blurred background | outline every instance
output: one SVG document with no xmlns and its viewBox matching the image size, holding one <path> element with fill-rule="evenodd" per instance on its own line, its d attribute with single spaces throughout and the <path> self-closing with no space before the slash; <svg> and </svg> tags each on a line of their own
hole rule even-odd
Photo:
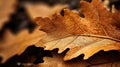
<svg viewBox="0 0 120 67">
<path fill-rule="evenodd" d="M 3 36 L 5 32 L 5 31 L 9 29 L 12 33 L 12 34 L 16 35 L 17 34 L 24 29 L 28 29 L 31 34 L 34 29 L 35 29 L 36 25 L 35 26 L 34 21 L 35 17 L 46 17 L 50 16 L 55 13 L 59 13 L 58 12 L 62 15 L 64 15 L 64 13 L 63 9 L 67 8 L 73 10 L 78 11 L 80 10 L 80 6 L 79 4 L 81 0 L 0 0 L 0 39 L 1 41 L 4 37 Z M 26 50 L 22 55 L 18 56 L 16 55 L 10 59 L 5 63 L 4 64 L 0 64 L 0 67 L 18 67 L 17 64 L 19 62 L 28 62 L 37 63 L 35 64 L 43 62 L 43 59 L 41 59 L 45 56 L 51 56 L 51 55 L 50 51 L 44 51 L 43 48 L 39 48 L 34 46 L 31 46 L 26 49 Z M 117 10 L 120 10 L 120 0 L 102 0 L 110 10 L 111 8 L 111 6 L 114 5 Z M 38 59 L 34 61 L 30 59 L 32 57 L 34 56 Z M 90 2 L 92 1 L 90 0 L 84 0 Z M 108 3 L 109 1 L 109 5 Z M 29 59 L 28 57 L 29 55 Z"/>
</svg>

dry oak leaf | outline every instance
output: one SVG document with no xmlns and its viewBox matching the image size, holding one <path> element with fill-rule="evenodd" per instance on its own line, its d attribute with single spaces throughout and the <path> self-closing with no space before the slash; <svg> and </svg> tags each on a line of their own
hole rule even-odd
<svg viewBox="0 0 120 67">
<path fill-rule="evenodd" d="M 2 27 L 5 23 L 5 22 L 9 20 L 10 14 L 14 12 L 15 8 L 16 0 L 0 0 L 0 30 Z"/>
<path fill-rule="evenodd" d="M 119 22 L 120 16 L 120 12 L 117 11 L 113 13 L 113 12 L 108 11 L 106 7 L 104 5 L 101 0 L 92 0 L 91 4 L 85 1 L 81 1 L 80 4 L 81 8 L 80 9 L 80 14 L 81 12 L 83 13 L 85 17 L 84 18 L 79 16 L 79 12 L 73 12 L 67 9 L 64 10 L 64 16 L 62 16 L 58 13 L 59 14 L 54 14 L 52 17 L 48 18 L 43 18 L 39 17 L 35 19 L 37 24 L 40 25 L 41 28 L 40 29 L 48 34 L 46 38 L 41 40 L 37 43 L 36 42 L 36 46 L 44 47 L 46 51 L 47 50 L 52 50 L 56 48 L 60 49 L 59 50 L 58 53 L 61 53 L 68 48 L 70 49 L 66 54 L 64 58 L 64 60 L 69 60 L 78 56 L 82 54 L 84 54 L 84 59 L 87 59 L 96 53 L 101 50 L 107 51 L 112 50 L 120 50 L 120 20 Z"/>
<path fill-rule="evenodd" d="M 15 35 L 13 34 L 8 30 L 5 32 L 3 40 L 0 41 L 0 55 L 2 58 L 2 63 L 3 63 L 8 59 L 13 56 L 17 54 L 19 55 L 29 46 L 34 44 L 40 40 L 41 39 L 45 37 L 47 35 L 43 32 L 38 30 L 38 29 L 34 29 L 36 30 L 32 33 L 29 33 L 28 30 L 24 30 L 19 33 L 20 34 Z"/>
<path fill-rule="evenodd" d="M 33 4 L 28 3 L 24 5 L 26 6 L 25 7 L 27 11 L 31 18 L 31 19 L 35 19 L 34 18 L 39 16 L 40 17 L 47 17 L 53 15 L 55 13 L 59 12 L 64 8 L 69 7 L 66 5 L 61 5 L 57 4 L 59 5 L 50 6 L 46 4 L 41 3 Z"/>
</svg>

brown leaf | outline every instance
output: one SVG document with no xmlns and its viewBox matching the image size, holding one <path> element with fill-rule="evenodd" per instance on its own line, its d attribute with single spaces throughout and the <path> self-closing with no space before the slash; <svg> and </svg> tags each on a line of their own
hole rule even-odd
<svg viewBox="0 0 120 67">
<path fill-rule="evenodd" d="M 101 50 L 107 51 L 112 50 L 120 50 L 120 30 L 119 25 L 120 27 L 120 20 L 119 22 L 120 16 L 120 12 L 116 11 L 114 13 L 107 10 L 107 9 L 104 5 L 101 0 L 92 0 L 92 2 L 90 3 L 83 1 L 80 3 L 81 9 L 80 13 L 83 13 L 85 17 L 84 18 L 80 17 L 78 12 L 73 12 L 67 9 L 64 10 L 64 16 L 62 16 L 58 13 L 59 14 L 55 14 L 50 18 L 43 18 L 39 17 L 35 19 L 37 24 L 40 25 L 41 29 L 40 27 L 41 30 L 46 32 L 48 36 L 44 39 L 43 39 L 36 44 L 36 46 L 41 46 L 45 48 L 45 50 L 52 50 L 56 48 L 60 49 L 59 50 L 58 53 L 62 53 L 65 49 L 69 48 L 70 49 L 67 53 L 64 58 L 64 60 L 69 60 L 78 56 L 82 54 L 84 54 L 84 59 L 88 59 L 88 58 L 96 53 Z"/>
<path fill-rule="evenodd" d="M 9 20 L 10 14 L 14 12 L 14 8 L 16 7 L 14 7 L 16 3 L 16 0 L 10 0 L 12 1 L 6 0 L 0 0 L 0 30 L 2 27 L 5 23 L 5 22 Z"/>
<path fill-rule="evenodd" d="M 52 52 L 53 57 L 44 57 L 44 62 L 39 64 L 38 63 L 36 67 L 119 67 L 120 63 L 119 65 L 120 61 L 116 61 L 119 60 L 120 60 L 119 55 L 120 57 L 120 53 L 116 51 L 112 51 L 106 52 L 108 54 L 105 54 L 105 52 L 100 52 L 91 57 L 89 60 L 82 60 L 82 58 L 80 55 L 79 57 L 68 61 L 64 61 L 62 58 L 64 57 L 65 52 L 61 54 L 57 54 L 55 51 L 54 49 Z"/>
<path fill-rule="evenodd" d="M 88 58 L 96 53 L 101 50 L 107 51 L 112 50 L 119 50 L 120 48 L 120 43 L 107 39 L 104 39 L 92 37 L 78 36 L 71 36 L 67 37 L 60 39 L 49 41 L 47 43 L 45 39 L 40 41 L 39 43 L 35 44 L 38 46 L 42 46 L 45 47 L 45 50 L 52 50 L 56 48 L 57 48 L 59 49 L 58 53 L 62 53 L 65 49 L 69 48 L 70 49 L 67 53 L 64 58 L 64 60 L 69 60 L 78 56 L 82 54 L 86 55 L 84 57 L 84 59 L 88 59 Z M 43 43 L 40 43 L 42 42 L 43 40 Z"/>
<path fill-rule="evenodd" d="M 45 37 L 45 33 L 41 31 L 40 31 L 37 29 L 32 33 L 31 34 L 27 31 L 29 30 L 24 30 L 19 33 L 20 34 L 14 35 L 8 30 L 5 32 L 4 38 L 1 42 L 0 40 L 0 55 L 2 58 L 2 62 L 4 62 L 11 57 L 17 54 L 19 55 L 29 46 L 34 44 L 40 40 L 41 39 Z"/>
<path fill-rule="evenodd" d="M 34 18 L 39 16 L 40 17 L 46 17 L 50 16 L 55 13 L 58 12 L 59 12 L 64 8 L 68 6 L 66 5 L 60 5 L 50 6 L 42 3 L 32 4 L 29 3 L 25 4 L 26 9 L 31 18 L 34 19 Z"/>
</svg>

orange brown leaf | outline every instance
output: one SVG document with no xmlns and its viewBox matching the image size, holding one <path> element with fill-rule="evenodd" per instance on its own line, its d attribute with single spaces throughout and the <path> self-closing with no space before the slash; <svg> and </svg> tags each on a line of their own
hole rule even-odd
<svg viewBox="0 0 120 67">
<path fill-rule="evenodd" d="M 41 27 L 40 29 L 48 34 L 46 38 L 39 41 L 36 45 L 36 46 L 40 46 L 45 48 L 45 50 L 52 50 L 56 48 L 60 49 L 59 50 L 58 53 L 62 53 L 65 49 L 69 48 L 70 49 L 66 54 L 64 58 L 64 60 L 69 60 L 78 56 L 82 54 L 84 54 L 84 59 L 87 59 L 96 53 L 101 50 L 107 51 L 112 50 L 120 50 L 120 30 L 119 25 L 120 27 L 120 21 L 117 19 L 120 19 L 120 12 L 117 11 L 113 12 L 108 11 L 106 7 L 104 5 L 101 0 L 92 0 L 91 4 L 85 1 L 81 1 L 80 3 L 81 9 L 80 7 L 80 12 L 74 12 L 68 9 L 65 9 L 64 12 L 64 16 L 62 16 L 58 13 L 54 14 L 52 17 L 48 18 L 43 18 L 39 17 L 35 19 L 37 24 Z M 83 13 L 83 14 L 85 17 L 84 18 L 79 16 L 79 13 Z"/>
</svg>

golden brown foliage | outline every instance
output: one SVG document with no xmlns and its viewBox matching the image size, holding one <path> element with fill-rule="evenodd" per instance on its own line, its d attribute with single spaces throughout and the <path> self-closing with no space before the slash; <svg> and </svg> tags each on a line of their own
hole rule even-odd
<svg viewBox="0 0 120 67">
<path fill-rule="evenodd" d="M 60 49 L 59 50 L 58 53 L 62 53 L 65 49 L 69 48 L 70 49 L 67 53 L 64 58 L 64 60 L 69 60 L 78 56 L 82 54 L 85 54 L 84 59 L 88 59 L 88 58 L 96 53 L 101 50 L 107 51 L 112 50 L 120 50 L 120 26 L 120 20 L 119 22 L 120 16 L 120 11 L 119 13 L 116 9 L 115 12 L 111 12 L 107 10 L 107 9 L 104 5 L 101 0 L 92 0 L 91 4 L 85 1 L 81 1 L 80 4 L 81 8 L 80 9 L 80 13 L 83 13 L 84 17 L 85 16 L 84 18 L 79 16 L 79 12 L 73 12 L 68 9 L 65 9 L 64 12 L 64 16 L 62 16 L 58 13 L 54 14 L 52 17 L 48 18 L 49 17 L 43 18 L 39 17 L 35 19 L 37 24 L 41 27 L 40 29 L 48 34 L 46 38 L 39 41 L 36 45 L 37 46 L 44 47 L 46 51 L 47 50 L 52 50 L 56 48 Z"/>
</svg>

